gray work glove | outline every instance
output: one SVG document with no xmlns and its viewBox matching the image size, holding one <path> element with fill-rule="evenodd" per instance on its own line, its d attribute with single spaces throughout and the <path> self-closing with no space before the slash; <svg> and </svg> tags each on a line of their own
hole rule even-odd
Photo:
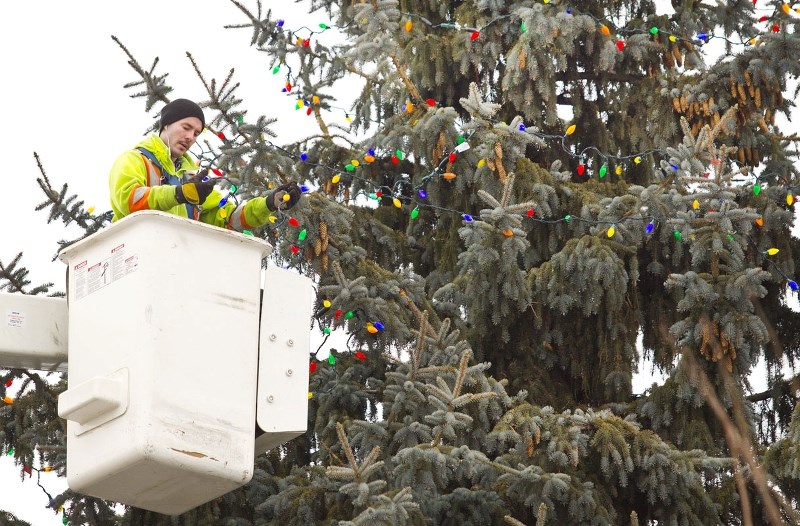
<svg viewBox="0 0 800 526">
<path fill-rule="evenodd" d="M 292 182 L 284 184 L 271 191 L 266 197 L 267 207 L 272 211 L 279 210 L 287 210 L 296 205 L 300 198 L 302 193 L 296 182 L 292 181 Z M 289 195 L 288 199 L 283 196 Z"/>
</svg>

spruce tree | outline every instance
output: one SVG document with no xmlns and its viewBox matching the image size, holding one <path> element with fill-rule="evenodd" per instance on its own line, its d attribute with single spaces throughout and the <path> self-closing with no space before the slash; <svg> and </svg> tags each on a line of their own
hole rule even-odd
<svg viewBox="0 0 800 526">
<path fill-rule="evenodd" d="M 800 359 L 799 318 L 786 301 L 797 297 L 794 222 L 797 135 L 780 128 L 792 108 L 790 87 L 800 73 L 797 11 L 780 2 L 734 0 L 720 5 L 677 1 L 666 15 L 651 1 L 309 1 L 310 17 L 320 25 L 278 21 L 257 0 L 232 1 L 230 26 L 261 51 L 278 84 L 307 116 L 308 137 L 279 145 L 280 130 L 268 115 L 251 115 L 237 93 L 237 75 L 210 79 L 189 54 L 206 93 L 208 130 L 198 153 L 239 185 L 242 197 L 262 195 L 273 185 L 293 179 L 309 189 L 300 206 L 254 233 L 276 245 L 273 261 L 313 277 L 319 294 L 311 330 L 345 337 L 312 352 L 308 433 L 257 459 L 256 475 L 248 485 L 174 519 L 134 508 L 116 517 L 109 503 L 68 492 L 52 499 L 71 524 L 196 525 L 771 524 L 800 524 L 800 377 L 784 378 L 783 365 Z M 38 457 L 64 474 L 64 429 L 54 406 L 67 381 L 49 383 L 36 371 L 11 370 L 1 379 L 24 382 L 20 398 L 0 408 L 2 451 L 12 451 L 22 470 Z M 108 215 L 89 213 L 65 185 L 56 191 L 40 165 L 48 219 L 80 224 L 88 235 L 109 222 Z M 149 113 L 170 99 L 168 76 L 139 64 L 132 51 L 116 40 L 137 75 L 129 85 Z M 52 294 L 53 284 L 32 287 L 20 257 L 0 266 L 1 291 Z M 634 396 L 630 379 L 644 358 L 669 378 Z M 755 393 L 747 380 L 760 360 L 764 362 L 769 390 Z M 360 92 L 341 94 L 342 82 L 358 84 Z M 334 45 L 320 37 L 336 33 Z"/>
</svg>

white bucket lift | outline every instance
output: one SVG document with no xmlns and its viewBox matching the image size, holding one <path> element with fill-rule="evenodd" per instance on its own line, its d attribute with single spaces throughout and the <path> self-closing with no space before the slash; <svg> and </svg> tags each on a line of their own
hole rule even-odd
<svg viewBox="0 0 800 526">
<path fill-rule="evenodd" d="M 265 241 L 161 212 L 147 211 L 133 214 L 63 250 L 58 257 L 68 265 L 68 354 L 69 388 L 59 397 L 59 416 L 67 420 L 67 482 L 77 492 L 165 514 L 179 514 L 246 484 L 253 475 L 254 457 L 307 431 L 309 334 L 312 300 L 311 280 L 292 272 L 271 266 L 265 273 L 263 307 L 260 297 L 261 261 L 272 249 Z M 22 361 L 7 363 L 13 356 L 0 341 L 0 366 L 25 367 Z M 37 358 L 45 365 L 55 361 Z"/>
</svg>

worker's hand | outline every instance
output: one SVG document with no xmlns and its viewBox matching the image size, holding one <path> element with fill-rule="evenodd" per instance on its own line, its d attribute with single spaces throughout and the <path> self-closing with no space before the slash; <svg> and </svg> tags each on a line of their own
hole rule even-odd
<svg viewBox="0 0 800 526">
<path fill-rule="evenodd" d="M 199 172 L 193 177 L 184 183 L 175 187 L 175 192 L 178 203 L 182 204 L 201 205 L 211 193 L 214 188 L 216 178 L 208 177 L 208 170 L 204 169 Z"/>
<path fill-rule="evenodd" d="M 266 198 L 267 207 L 272 211 L 279 210 L 287 210 L 293 207 L 299 200 L 302 194 L 302 193 L 296 182 L 292 181 L 292 182 L 284 184 L 269 193 Z"/>
</svg>

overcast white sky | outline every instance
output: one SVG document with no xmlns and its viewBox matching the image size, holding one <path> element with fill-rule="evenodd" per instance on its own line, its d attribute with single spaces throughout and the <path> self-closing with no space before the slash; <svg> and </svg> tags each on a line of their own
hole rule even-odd
<svg viewBox="0 0 800 526">
<path fill-rule="evenodd" d="M 72 236 L 59 224 L 46 224 L 46 214 L 33 210 L 44 198 L 35 181 L 39 173 L 32 154 L 37 151 L 55 188 L 67 182 L 70 190 L 101 211 L 108 210 L 107 172 L 117 155 L 136 144 L 151 122 L 140 99 L 131 99 L 123 84 L 137 79 L 121 49 L 110 38 L 116 34 L 146 69 L 158 55 L 161 73 L 169 72 L 168 81 L 175 89 L 170 98 L 206 99 L 204 90 L 184 53 L 191 52 L 207 77 L 224 78 L 231 67 L 236 67 L 236 79 L 243 82 L 238 94 L 244 99 L 251 116 L 266 114 L 280 118 L 276 131 L 298 133 L 305 115 L 294 110 L 294 100 L 280 93 L 284 78 L 273 75 L 266 55 L 248 47 L 250 33 L 245 30 L 225 30 L 222 25 L 243 22 L 245 17 L 229 1 L 143 0 L 133 3 L 93 0 L 72 1 L 40 0 L 28 2 L 0 2 L 0 69 L 3 73 L 3 124 L 0 135 L 3 170 L 0 215 L 0 262 L 9 263 L 18 252 L 24 251 L 23 264 L 30 269 L 33 283 L 53 281 L 57 290 L 64 290 L 64 264 L 51 261 L 57 248 L 56 240 Z M 0 459 L 0 510 L 8 510 L 36 526 L 61 525 L 61 519 L 46 508 L 47 498 L 33 480 L 19 481 L 18 470 L 7 456 Z M 289 0 L 280 2 L 265 0 L 264 5 L 273 9 L 289 29 L 331 21 L 308 14 Z M 61 491 L 66 483 L 47 473 L 42 482 L 53 495 Z M 255 0 L 242 0 L 245 5 L 255 7 Z"/>
</svg>

